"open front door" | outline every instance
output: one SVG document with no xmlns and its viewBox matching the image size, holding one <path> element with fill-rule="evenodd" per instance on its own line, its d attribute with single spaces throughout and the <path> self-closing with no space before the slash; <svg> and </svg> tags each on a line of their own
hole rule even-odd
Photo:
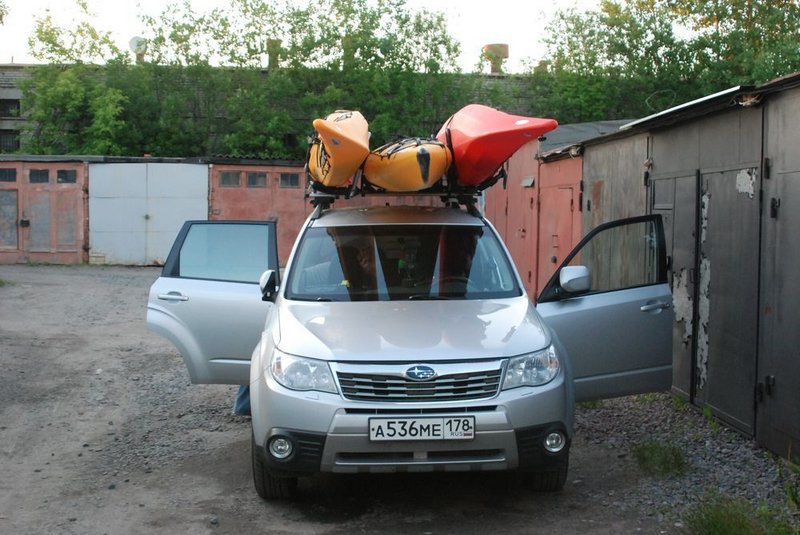
<svg viewBox="0 0 800 535">
<path fill-rule="evenodd" d="M 615 221 L 601 225 L 588 234 L 567 257 L 544 288 L 538 300 L 537 309 L 568 351 L 573 367 L 576 402 L 670 389 L 672 376 L 672 300 L 667 277 L 667 263 L 663 228 L 660 214 Z"/>
<path fill-rule="evenodd" d="M 246 384 L 249 380 L 250 356 L 263 330 L 267 313 L 272 304 L 262 301 L 258 283 L 260 275 L 267 269 L 278 270 L 276 230 L 273 222 L 187 221 L 178 235 L 159 279 L 151 286 L 147 314 L 148 328 L 171 341 L 183 356 L 193 383 Z"/>
</svg>

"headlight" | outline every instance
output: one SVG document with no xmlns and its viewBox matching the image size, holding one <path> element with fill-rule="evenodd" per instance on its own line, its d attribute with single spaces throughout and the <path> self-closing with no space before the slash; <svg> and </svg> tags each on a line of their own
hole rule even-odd
<svg viewBox="0 0 800 535">
<path fill-rule="evenodd" d="M 333 376 L 327 363 L 322 361 L 289 355 L 275 350 L 270 363 L 270 371 L 275 380 L 283 386 L 290 389 L 303 391 L 312 390 L 335 393 L 337 392 Z"/>
<path fill-rule="evenodd" d="M 551 381 L 558 374 L 559 366 L 559 362 L 552 344 L 547 349 L 534 353 L 512 358 L 509 362 L 506 371 L 503 383 L 503 390 L 523 386 L 536 386 L 545 384 Z"/>
</svg>

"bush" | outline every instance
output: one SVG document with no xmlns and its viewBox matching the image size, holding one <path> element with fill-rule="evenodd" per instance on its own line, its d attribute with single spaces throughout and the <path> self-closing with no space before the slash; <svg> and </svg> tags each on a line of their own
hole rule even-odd
<svg viewBox="0 0 800 535">
<path fill-rule="evenodd" d="M 746 500 L 712 493 L 702 499 L 700 503 L 690 510 L 684 519 L 688 532 L 694 535 L 790 535 L 798 533 L 788 519 L 782 517 L 777 513 L 765 507 L 757 508 Z"/>
<path fill-rule="evenodd" d="M 663 477 L 673 475 L 681 475 L 686 472 L 687 464 L 681 449 L 676 446 L 662 443 L 655 441 L 646 441 L 635 446 L 633 450 L 633 455 L 642 470 L 649 475 Z"/>
</svg>

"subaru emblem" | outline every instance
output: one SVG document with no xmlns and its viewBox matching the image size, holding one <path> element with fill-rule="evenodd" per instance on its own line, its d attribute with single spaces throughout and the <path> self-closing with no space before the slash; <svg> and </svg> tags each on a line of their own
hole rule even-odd
<svg viewBox="0 0 800 535">
<path fill-rule="evenodd" d="M 408 369 L 405 373 L 406 377 L 414 381 L 426 381 L 431 379 L 435 377 L 436 373 L 434 369 L 428 366 L 422 365 L 416 365 L 413 367 Z"/>
</svg>

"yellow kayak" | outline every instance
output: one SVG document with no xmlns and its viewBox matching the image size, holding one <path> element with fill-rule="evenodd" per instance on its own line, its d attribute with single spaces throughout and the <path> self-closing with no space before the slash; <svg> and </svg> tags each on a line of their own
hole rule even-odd
<svg viewBox="0 0 800 535">
<path fill-rule="evenodd" d="M 419 191 L 433 186 L 447 171 L 452 159 L 450 150 L 443 144 L 433 139 L 407 138 L 383 146 L 369 153 L 364 164 L 363 175 L 370 183 L 391 192 L 410 192 Z"/>
<path fill-rule="evenodd" d="M 312 122 L 317 134 L 310 148 L 308 159 L 308 171 L 312 179 L 328 187 L 338 187 L 347 183 L 354 175 L 369 153 L 369 134 L 367 121 L 359 111 L 338 110 L 331 114 L 325 119 L 317 119 Z"/>
</svg>

